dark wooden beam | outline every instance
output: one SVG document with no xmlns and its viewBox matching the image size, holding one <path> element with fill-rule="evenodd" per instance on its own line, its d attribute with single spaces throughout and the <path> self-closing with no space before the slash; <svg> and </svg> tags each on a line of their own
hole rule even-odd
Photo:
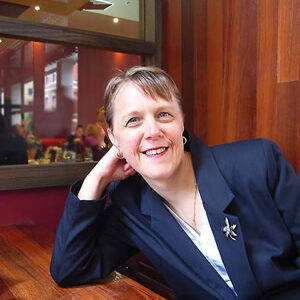
<svg viewBox="0 0 300 300">
<path fill-rule="evenodd" d="M 128 38 L 117 37 L 111 35 L 64 27 L 60 26 L 36 23 L 5 17 L 0 17 L 0 36 L 26 40 L 32 40 L 46 42 L 51 42 L 67 44 L 71 44 L 91 46 L 97 47 L 108 50 L 117 51 L 128 53 L 144 55 L 156 55 L 156 47 L 155 43 Z"/>
<path fill-rule="evenodd" d="M 83 162 L 81 163 L 78 162 L 74 163 L 57 163 L 41 165 L 20 165 L 0 166 L 0 190 L 10 190 L 57 186 L 67 186 L 79 179 L 83 179 L 95 165 L 95 162 Z"/>
</svg>

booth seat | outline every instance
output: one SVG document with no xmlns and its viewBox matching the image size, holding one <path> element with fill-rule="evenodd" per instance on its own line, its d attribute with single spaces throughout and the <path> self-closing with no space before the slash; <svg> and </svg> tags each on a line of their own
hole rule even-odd
<svg viewBox="0 0 300 300">
<path fill-rule="evenodd" d="M 60 146 L 67 141 L 66 138 L 42 138 L 40 139 L 42 143 L 46 150 L 49 146 Z"/>
</svg>

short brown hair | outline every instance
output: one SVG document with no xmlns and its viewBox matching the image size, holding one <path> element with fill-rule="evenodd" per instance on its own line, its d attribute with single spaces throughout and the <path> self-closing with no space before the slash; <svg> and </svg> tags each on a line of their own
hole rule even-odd
<svg viewBox="0 0 300 300">
<path fill-rule="evenodd" d="M 98 132 L 97 126 L 94 124 L 88 124 L 86 128 L 86 136 L 92 136 L 97 137 L 99 135 Z"/>
<path fill-rule="evenodd" d="M 126 71 L 121 71 L 114 77 L 110 80 L 106 87 L 104 96 L 105 104 L 105 116 L 109 127 L 112 128 L 113 110 L 113 103 L 117 94 L 122 86 L 127 83 L 131 82 L 136 85 L 148 96 L 155 99 L 155 98 L 159 97 L 171 102 L 172 96 L 176 99 L 182 111 L 181 102 L 181 96 L 179 91 L 173 79 L 163 70 L 159 68 L 151 66 L 136 66 L 131 68 Z"/>
</svg>

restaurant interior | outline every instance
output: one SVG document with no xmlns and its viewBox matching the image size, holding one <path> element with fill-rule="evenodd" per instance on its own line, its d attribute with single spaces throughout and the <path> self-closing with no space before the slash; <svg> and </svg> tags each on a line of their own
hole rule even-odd
<svg viewBox="0 0 300 300">
<path fill-rule="evenodd" d="M 6 0 L 0 2 L 0 124 L 15 131 L 19 128 L 34 137 L 40 152 L 29 153 L 30 144 L 27 139 L 27 158 L 24 162 L 0 163 L 0 246 L 0 299 L 177 299 L 158 273 L 142 255 L 138 255 L 112 276 L 102 289 L 97 285 L 73 288 L 66 290 L 59 288 L 52 282 L 47 270 L 56 229 L 63 210 L 70 185 L 76 180 L 84 178 L 97 162 L 68 149 L 68 137 L 75 134 L 76 128 L 79 124 L 85 128 L 92 123 L 96 123 L 96 111 L 104 105 L 103 93 L 108 80 L 118 71 L 137 65 L 155 65 L 164 69 L 173 77 L 181 92 L 183 109 L 185 116 L 185 127 L 209 145 L 214 145 L 244 139 L 262 137 L 275 141 L 296 171 L 300 173 L 300 17 L 300 0 L 259 1 L 193 0 Z M 37 284 L 39 273 L 45 284 Z M 4 149 L 6 142 L 1 141 L 0 148 Z M 21 271 L 30 266 L 30 272 Z M 34 266 L 41 269 L 35 274 Z M 6 256 L 13 258 L 4 262 Z M 13 265 L 13 259 L 19 267 Z"/>
</svg>

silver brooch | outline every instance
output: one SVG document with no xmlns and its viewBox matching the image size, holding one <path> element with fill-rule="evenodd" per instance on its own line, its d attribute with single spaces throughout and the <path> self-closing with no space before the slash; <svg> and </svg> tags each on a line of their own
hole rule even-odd
<svg viewBox="0 0 300 300">
<path fill-rule="evenodd" d="M 238 235 L 233 231 L 236 227 L 236 224 L 230 225 L 227 217 L 226 216 L 225 221 L 226 226 L 222 227 L 222 232 L 224 232 L 227 239 L 229 237 L 233 240 L 237 240 L 234 238 Z"/>
</svg>

